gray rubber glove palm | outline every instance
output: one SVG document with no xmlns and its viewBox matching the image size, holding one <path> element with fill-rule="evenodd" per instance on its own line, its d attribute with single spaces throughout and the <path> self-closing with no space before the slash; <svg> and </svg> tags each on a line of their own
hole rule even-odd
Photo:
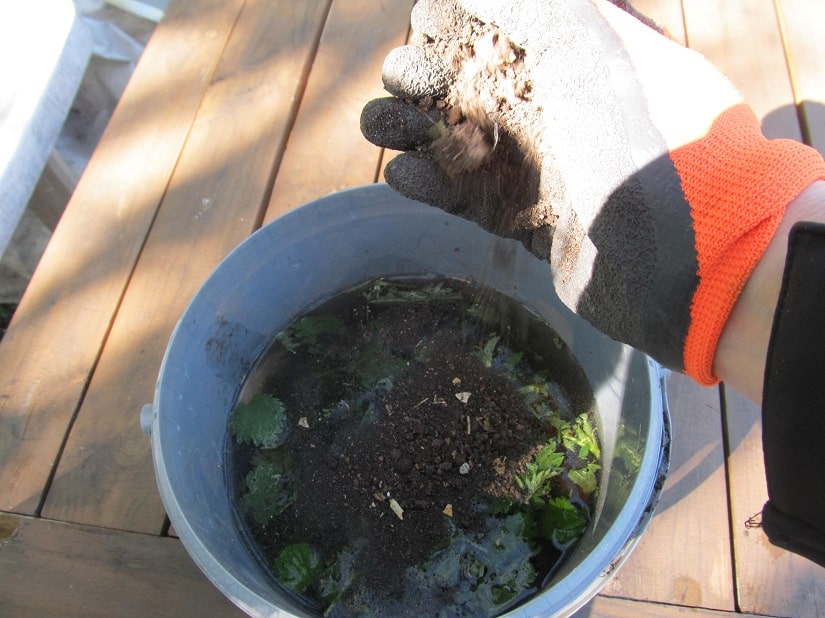
<svg viewBox="0 0 825 618">
<path fill-rule="evenodd" d="M 385 180 L 400 193 L 472 220 L 495 233 L 519 239 L 533 254 L 550 262 L 557 292 L 565 303 L 604 332 L 651 354 L 667 366 L 683 370 L 685 343 L 691 323 L 691 305 L 698 283 L 697 249 L 690 209 L 670 152 L 705 135 L 721 112 L 741 104 L 741 96 L 704 58 L 676 44 L 612 5 L 598 0 L 419 0 L 413 10 L 414 44 L 391 52 L 384 65 L 384 85 L 395 98 L 374 100 L 364 108 L 361 131 L 375 144 L 408 152 L 388 162 Z M 712 382 L 708 366 L 699 381 Z"/>
</svg>

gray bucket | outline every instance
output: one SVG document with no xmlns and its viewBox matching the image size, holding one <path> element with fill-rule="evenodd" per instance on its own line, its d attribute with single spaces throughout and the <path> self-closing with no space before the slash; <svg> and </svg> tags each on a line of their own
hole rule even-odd
<svg viewBox="0 0 825 618">
<path fill-rule="evenodd" d="M 493 236 L 472 223 L 399 196 L 382 184 L 339 192 L 295 209 L 251 235 L 220 264 L 192 301 L 173 333 L 160 372 L 153 405 L 145 407 L 141 420 L 151 439 L 156 477 L 167 512 L 188 553 L 217 588 L 250 616 L 309 616 L 273 583 L 271 576 L 248 549 L 247 536 L 238 527 L 228 489 L 226 455 L 228 418 L 249 370 L 283 328 L 300 312 L 333 295 L 379 276 L 438 274 L 483 283 L 527 305 L 554 327 L 571 348 L 588 377 L 597 401 L 604 464 L 600 494 L 591 526 L 545 590 L 507 616 L 569 615 L 594 596 L 632 549 L 651 516 L 666 473 L 669 449 L 669 420 L 660 368 L 642 353 L 602 335 L 563 306 L 554 293 L 548 265 L 534 258 L 518 243 Z M 623 466 L 613 466 L 626 446 L 643 455 L 637 472 L 627 475 Z"/>
</svg>

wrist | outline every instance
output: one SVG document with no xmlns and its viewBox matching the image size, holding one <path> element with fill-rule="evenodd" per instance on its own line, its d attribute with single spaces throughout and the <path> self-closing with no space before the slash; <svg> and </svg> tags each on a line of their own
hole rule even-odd
<svg viewBox="0 0 825 618">
<path fill-rule="evenodd" d="M 825 222 L 825 181 L 819 180 L 811 184 L 789 203 L 777 230 L 744 286 L 722 330 L 713 362 L 713 371 L 716 376 L 756 403 L 761 403 L 766 355 L 784 270 L 787 251 L 788 235 L 792 226 L 799 221 Z"/>
</svg>

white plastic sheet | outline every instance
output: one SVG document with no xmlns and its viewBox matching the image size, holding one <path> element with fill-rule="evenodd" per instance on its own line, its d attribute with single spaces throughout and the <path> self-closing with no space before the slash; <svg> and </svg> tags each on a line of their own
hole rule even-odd
<svg viewBox="0 0 825 618">
<path fill-rule="evenodd" d="M 61 179 L 68 195 L 86 166 L 156 24 L 162 16 L 168 0 L 11 0 L 4 4 L 0 21 L 0 258 L 0 303 L 17 302 L 50 236 L 49 225 L 39 219 L 30 201 L 48 159 L 61 161 Z M 66 204 L 49 204 L 49 211 L 61 210 Z"/>
</svg>

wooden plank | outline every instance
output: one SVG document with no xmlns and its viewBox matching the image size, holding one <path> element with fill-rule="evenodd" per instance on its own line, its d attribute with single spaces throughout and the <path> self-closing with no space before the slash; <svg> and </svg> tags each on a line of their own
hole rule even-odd
<svg viewBox="0 0 825 618">
<path fill-rule="evenodd" d="M 172 0 L 165 19 L 159 24 L 50 242 L 0 348 L 0 485 L 3 489 L 0 509 L 29 513 L 37 510 L 63 441 L 85 389 L 118 306 L 196 112 L 243 0 L 207 0 L 197 3 Z"/>
<path fill-rule="evenodd" d="M 604 594 L 641 600 L 725 610 L 734 610 L 733 583 L 721 415 L 718 388 L 701 388 L 683 374 L 670 374 L 667 385 L 673 429 L 670 471 L 659 503 L 649 526 L 632 555 L 604 589 Z"/>
<path fill-rule="evenodd" d="M 365 103 L 371 99 L 387 95 L 381 84 L 381 66 L 387 53 L 393 48 L 405 44 L 412 0 L 389 0 L 379 3 L 369 0 L 336 0 L 332 7 L 321 41 L 317 57 L 286 152 L 277 177 L 266 216 L 268 222 L 292 208 L 332 192 L 350 187 L 375 182 L 378 172 L 381 150 L 364 139 L 359 128 L 360 113 Z"/>
<path fill-rule="evenodd" d="M 626 618 L 630 617 L 637 618 L 735 618 L 735 614 L 724 612 L 691 607 L 634 601 L 635 600 L 613 598 L 608 596 L 599 595 L 577 612 L 573 614 L 574 618 Z"/>
<path fill-rule="evenodd" d="M 765 500 L 764 473 L 761 446 L 761 428 L 758 408 L 728 389 L 726 422 L 731 452 L 729 459 L 731 514 L 737 599 L 741 611 L 764 613 L 787 616 L 811 616 L 823 611 L 819 599 L 823 598 L 821 570 L 806 561 L 771 547 L 760 530 L 746 530 L 743 522 L 760 511 Z M 763 120 L 763 129 L 769 137 L 801 138 L 783 50 L 778 45 L 779 27 L 773 3 L 769 0 L 718 3 L 711 0 L 684 0 L 689 45 L 703 53 L 734 81 Z"/>
<path fill-rule="evenodd" d="M 62 618 L 67 616 L 137 618 L 151 617 L 208 616 L 218 618 L 240 618 L 244 614 L 222 595 L 198 569 L 178 540 L 67 524 L 0 513 L 0 614 L 22 618 Z"/>
<path fill-rule="evenodd" d="M 825 81 L 823 77 L 825 73 L 825 4 L 812 0 L 777 0 L 777 5 L 784 36 L 784 41 L 794 87 L 796 102 L 801 108 L 805 125 L 807 142 L 825 156 Z"/>
<path fill-rule="evenodd" d="M 306 3 L 287 0 L 246 0 L 202 105 L 131 281 L 68 442 L 42 514 L 51 518 L 139 531 L 158 532 L 165 516 L 155 485 L 149 443 L 136 422 L 142 405 L 152 401 L 155 382 L 167 341 L 186 304 L 220 260 L 256 227 L 268 197 L 273 165 L 282 152 L 297 100 L 305 80 L 327 11 L 326 3 Z"/>
<path fill-rule="evenodd" d="M 703 54 L 723 72 L 739 88 L 762 122 L 763 132 L 769 137 L 784 137 L 802 140 L 788 71 L 773 0 L 742 0 L 722 2 L 715 0 L 683 0 L 688 45 Z"/>
<path fill-rule="evenodd" d="M 746 522 L 760 513 L 767 498 L 762 441 L 761 413 L 760 408 L 731 389 L 725 388 L 726 416 L 731 451 L 729 459 L 732 527 L 739 606 L 741 611 L 802 618 L 825 615 L 825 580 L 821 567 L 801 557 L 771 545 L 761 529 L 747 527 Z"/>
</svg>

